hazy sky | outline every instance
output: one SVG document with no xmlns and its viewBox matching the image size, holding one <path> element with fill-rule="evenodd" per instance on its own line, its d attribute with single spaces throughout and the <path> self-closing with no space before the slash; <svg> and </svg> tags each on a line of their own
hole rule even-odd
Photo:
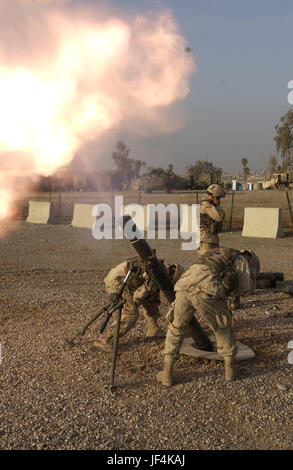
<svg viewBox="0 0 293 470">
<path fill-rule="evenodd" d="M 288 91 L 287 86 L 293 75 L 293 3 L 286 0 L 278 2 L 270 0 L 226 0 L 216 1 L 207 0 L 190 2 L 186 1 L 181 2 L 169 1 L 185 35 L 188 39 L 200 69 L 192 82 L 190 95 L 186 103 L 189 115 L 185 129 L 172 141 L 181 152 L 182 163 L 194 157 L 203 158 L 206 152 L 211 160 L 226 169 L 237 169 L 241 166 L 239 162 L 243 156 L 247 158 L 251 169 L 263 168 L 266 164 L 270 152 L 274 151 L 274 126 L 280 118 L 290 107 L 287 100 Z"/>
<path fill-rule="evenodd" d="M 270 152 L 274 152 L 274 127 L 282 114 L 286 113 L 290 106 L 287 100 L 288 93 L 287 84 L 293 77 L 293 2 L 288 0 L 177 0 L 162 0 L 161 4 L 171 8 L 180 26 L 180 30 L 190 46 L 199 70 L 193 77 L 189 96 L 181 106 L 185 114 L 185 127 L 171 135 L 166 135 L 134 141 L 125 135 L 124 137 L 133 157 L 144 159 L 151 166 L 166 165 L 171 162 L 177 172 L 182 172 L 189 163 L 206 157 L 225 170 L 239 170 L 241 166 L 240 160 L 245 156 L 248 160 L 248 166 L 252 169 L 260 169 L 266 167 Z M 123 9 L 131 9 L 135 11 L 144 11 L 159 3 L 146 0 L 115 0 L 114 4 L 118 5 Z"/>
<path fill-rule="evenodd" d="M 122 138 L 131 150 L 130 156 L 145 160 L 148 166 L 166 166 L 172 163 L 176 172 L 183 173 L 187 165 L 197 160 L 206 158 L 226 170 L 237 171 L 241 170 L 241 159 L 246 156 L 250 169 L 256 170 L 266 168 L 270 153 L 274 152 L 274 126 L 279 122 L 279 118 L 290 109 L 287 99 L 289 91 L 287 87 L 289 81 L 293 79 L 293 0 L 163 0 L 159 1 L 143 0 L 113 0 L 105 2 L 126 13 L 142 13 L 155 7 L 162 5 L 171 9 L 180 27 L 180 33 L 186 38 L 199 70 L 192 78 L 188 98 L 178 106 L 185 117 L 185 127 L 174 133 L 139 139 L 135 139 L 126 134 L 109 133 L 110 148 L 114 147 L 118 139 Z M 102 162 L 103 170 L 113 167 L 109 150 L 109 157 Z M 85 3 L 106 4 L 99 0 L 72 0 L 76 4 Z"/>
</svg>

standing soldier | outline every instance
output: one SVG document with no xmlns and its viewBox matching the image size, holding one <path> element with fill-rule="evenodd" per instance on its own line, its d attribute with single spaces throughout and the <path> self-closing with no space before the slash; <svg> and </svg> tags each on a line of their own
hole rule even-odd
<svg viewBox="0 0 293 470">
<path fill-rule="evenodd" d="M 227 305 L 227 297 L 233 293 L 244 295 L 255 289 L 256 283 L 256 274 L 259 270 L 259 259 L 252 251 L 246 250 L 240 251 L 227 248 L 219 248 L 210 251 L 199 257 L 198 262 L 190 267 L 180 278 L 175 287 L 176 297 L 167 315 L 169 323 L 165 342 L 164 355 L 164 369 L 157 374 L 157 380 L 167 387 L 173 385 L 173 369 L 175 361 L 179 356 L 179 352 L 184 336 L 193 336 L 192 327 L 190 323 L 195 311 L 203 318 L 215 334 L 218 354 L 224 358 L 225 368 L 225 377 L 227 381 L 235 380 L 236 372 L 234 361 L 236 354 L 236 344 L 231 325 L 231 313 Z"/>
<path fill-rule="evenodd" d="M 219 248 L 219 241 L 218 234 L 222 229 L 222 223 L 225 217 L 225 213 L 220 206 L 221 198 L 226 196 L 222 186 L 215 184 L 211 184 L 207 190 L 207 197 L 201 201 L 200 206 L 200 247 L 198 251 L 200 255 L 211 249 Z"/>
</svg>

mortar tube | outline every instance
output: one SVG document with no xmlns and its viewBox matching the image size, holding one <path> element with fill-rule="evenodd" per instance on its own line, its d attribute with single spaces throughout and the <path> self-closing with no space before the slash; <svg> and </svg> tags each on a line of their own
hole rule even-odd
<svg viewBox="0 0 293 470">
<path fill-rule="evenodd" d="M 150 274 L 152 278 L 164 295 L 170 304 L 175 301 L 175 295 L 174 286 L 162 262 L 157 257 L 134 223 L 129 215 L 126 215 L 119 219 L 126 237 L 131 243 L 143 262 L 148 263 L 150 267 Z M 212 343 L 197 320 L 194 315 L 190 323 L 194 331 L 194 339 L 198 348 L 208 351 L 213 351 L 213 345 Z M 129 223 L 126 232 L 125 228 L 126 224 L 132 220 L 132 230 L 129 231 Z M 134 231 L 140 238 L 138 238 L 134 235 Z"/>
</svg>

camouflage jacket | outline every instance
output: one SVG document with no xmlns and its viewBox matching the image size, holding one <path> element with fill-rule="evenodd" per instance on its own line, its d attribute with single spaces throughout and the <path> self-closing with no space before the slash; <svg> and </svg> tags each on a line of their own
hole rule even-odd
<svg viewBox="0 0 293 470">
<path fill-rule="evenodd" d="M 144 263 L 137 258 L 133 258 L 118 265 L 112 269 L 110 271 L 104 280 L 106 288 L 109 294 L 117 294 L 127 273 L 131 266 L 134 267 L 134 271 L 129 276 L 126 289 L 133 295 L 135 291 L 144 285 L 146 293 L 149 293 L 156 297 L 159 295 L 159 289 L 156 284 L 152 281 L 144 269 Z"/>
<path fill-rule="evenodd" d="M 214 205 L 210 199 L 203 199 L 200 204 L 200 239 L 201 243 L 219 244 L 219 240 L 217 234 L 222 231 L 222 223 L 225 217 L 225 213 L 222 208 Z"/>
<path fill-rule="evenodd" d="M 243 258 L 238 250 L 226 248 L 219 248 L 209 251 L 200 256 L 197 262 L 190 267 L 181 277 L 175 286 L 175 291 L 187 291 L 191 293 L 195 288 L 206 293 L 210 296 L 217 297 L 225 297 L 229 295 L 233 292 L 237 295 L 247 295 L 253 288 L 250 270 L 247 261 Z"/>
</svg>

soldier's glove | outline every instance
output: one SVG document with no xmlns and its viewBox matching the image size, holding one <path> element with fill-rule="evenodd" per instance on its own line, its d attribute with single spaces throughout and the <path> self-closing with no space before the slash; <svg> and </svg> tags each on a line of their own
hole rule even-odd
<svg viewBox="0 0 293 470">
<path fill-rule="evenodd" d="M 150 278 L 149 278 L 145 281 L 145 285 L 148 292 L 152 291 L 156 291 L 159 290 L 155 282 Z"/>
</svg>

